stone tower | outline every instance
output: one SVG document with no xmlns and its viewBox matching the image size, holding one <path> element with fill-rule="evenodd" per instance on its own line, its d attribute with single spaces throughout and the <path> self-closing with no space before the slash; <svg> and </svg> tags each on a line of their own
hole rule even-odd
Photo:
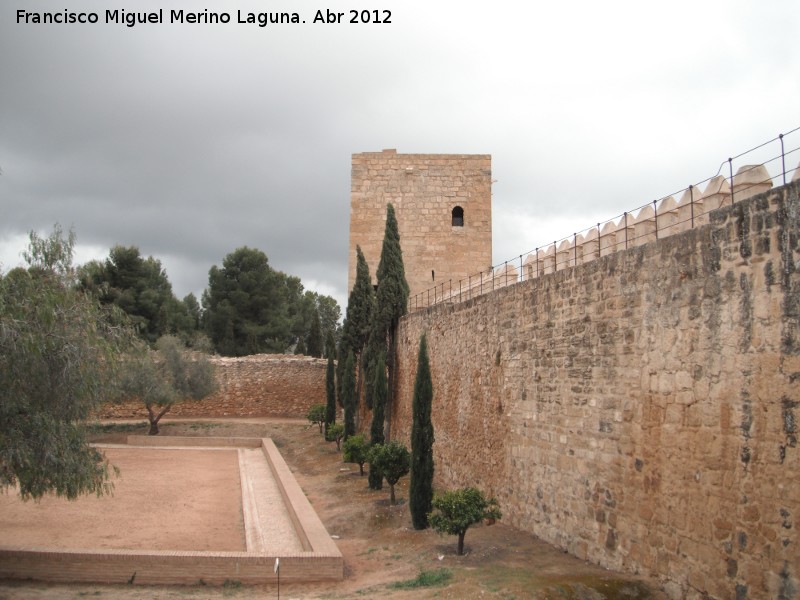
<svg viewBox="0 0 800 600">
<path fill-rule="evenodd" d="M 451 284 L 457 291 L 458 281 L 491 267 L 492 257 L 491 208 L 491 155 L 398 154 L 394 149 L 352 155 L 348 293 L 354 284 L 356 268 L 356 245 L 360 246 L 366 258 L 374 284 L 380 256 L 385 226 L 387 203 L 393 204 L 398 222 L 406 278 L 410 287 L 411 308 L 414 308 L 414 296 L 437 286 L 447 292 Z"/>
</svg>

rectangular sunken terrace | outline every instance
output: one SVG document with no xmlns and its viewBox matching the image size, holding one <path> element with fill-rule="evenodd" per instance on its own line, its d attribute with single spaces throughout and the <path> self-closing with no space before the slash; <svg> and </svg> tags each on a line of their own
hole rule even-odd
<svg viewBox="0 0 800 600">
<path fill-rule="evenodd" d="M 127 445 L 102 445 L 111 461 L 120 463 L 122 470 L 115 497 L 83 498 L 75 502 L 47 498 L 41 503 L 23 503 L 13 494 L 0 499 L 0 577 L 51 581 L 162 584 L 222 583 L 229 579 L 248 583 L 269 583 L 278 580 L 273 568 L 278 557 L 282 581 L 342 580 L 344 559 L 270 438 L 159 437 L 129 436 Z M 149 535 L 139 532 L 152 511 L 158 512 L 156 519 L 163 527 Z M 146 475 L 156 464 L 159 475 L 157 483 Z"/>
</svg>

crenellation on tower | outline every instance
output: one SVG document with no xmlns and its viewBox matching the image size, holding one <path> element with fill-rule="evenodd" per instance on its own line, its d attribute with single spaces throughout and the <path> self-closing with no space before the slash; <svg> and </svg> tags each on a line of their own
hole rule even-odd
<svg viewBox="0 0 800 600">
<path fill-rule="evenodd" d="M 412 296 L 434 287 L 458 281 L 490 266 L 492 262 L 491 183 L 491 155 L 399 154 L 393 148 L 381 151 L 352 154 L 351 207 L 348 290 L 352 289 L 355 278 L 357 244 L 362 249 L 374 281 L 383 242 L 387 204 L 392 203 L 397 217 L 406 276 Z"/>
</svg>

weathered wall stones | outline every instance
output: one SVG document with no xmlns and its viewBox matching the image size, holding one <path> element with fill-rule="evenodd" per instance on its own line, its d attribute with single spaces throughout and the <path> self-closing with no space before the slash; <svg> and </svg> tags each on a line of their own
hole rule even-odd
<svg viewBox="0 0 800 600">
<path fill-rule="evenodd" d="M 168 416 L 197 417 L 220 417 L 225 416 L 248 417 L 305 417 L 311 405 L 326 402 L 325 380 L 327 360 L 289 355 L 267 355 L 263 354 L 237 358 L 216 357 L 211 360 L 215 366 L 220 389 L 216 394 L 200 401 L 188 401 L 176 403 L 170 411 Z M 142 404 L 135 402 L 127 402 L 120 404 L 108 405 L 99 413 L 99 418 L 146 418 L 147 413 Z"/>
<path fill-rule="evenodd" d="M 606 566 L 658 576 L 672 598 L 800 598 L 800 449 L 797 445 L 800 390 L 800 182 L 715 210 L 707 225 L 530 280 L 458 304 L 442 305 L 405 317 L 400 328 L 398 396 L 392 431 L 407 442 L 419 336 L 428 332 L 434 388 L 435 463 L 438 487 L 477 485 L 499 498 L 506 520 L 578 556 Z"/>
</svg>

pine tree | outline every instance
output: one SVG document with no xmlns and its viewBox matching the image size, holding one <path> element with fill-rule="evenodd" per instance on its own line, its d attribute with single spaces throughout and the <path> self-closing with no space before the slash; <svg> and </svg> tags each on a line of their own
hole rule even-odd
<svg viewBox="0 0 800 600">
<path fill-rule="evenodd" d="M 375 365 L 371 393 L 373 404 L 372 408 L 373 412 L 370 441 L 371 445 L 382 444 L 385 442 L 384 433 L 384 410 L 387 392 L 387 386 L 385 368 L 385 361 L 383 353 L 380 353 Z M 380 490 L 382 487 L 383 476 L 375 469 L 370 469 L 369 474 L 369 485 L 370 489 Z"/>
<path fill-rule="evenodd" d="M 412 411 L 411 453 L 411 470 L 409 494 L 409 506 L 414 528 L 420 530 L 428 527 L 428 514 L 432 511 L 434 466 L 433 457 L 434 432 L 431 416 L 433 391 L 426 336 L 423 335 L 420 342 L 416 378 L 414 388 Z"/>
<path fill-rule="evenodd" d="M 320 316 L 318 310 L 314 308 L 308 336 L 306 344 L 306 355 L 318 358 L 322 356 L 322 337 Z"/>
<path fill-rule="evenodd" d="M 344 406 L 344 428 L 345 426 L 344 438 L 346 439 L 350 436 L 355 434 L 355 413 L 357 406 L 355 394 L 355 384 L 354 359 L 352 351 L 349 351 L 346 361 L 343 375 L 342 386 L 342 398 Z"/>
<path fill-rule="evenodd" d="M 377 355 L 381 350 L 385 352 L 388 371 L 387 397 L 385 405 L 385 438 L 390 439 L 391 412 L 393 401 L 396 347 L 396 333 L 399 320 L 406 313 L 409 293 L 409 288 L 405 275 L 398 226 L 393 205 L 387 203 L 387 217 L 380 262 L 376 273 L 377 283 L 376 302 L 370 336 L 368 343 L 372 368 L 374 368 Z"/>
</svg>

